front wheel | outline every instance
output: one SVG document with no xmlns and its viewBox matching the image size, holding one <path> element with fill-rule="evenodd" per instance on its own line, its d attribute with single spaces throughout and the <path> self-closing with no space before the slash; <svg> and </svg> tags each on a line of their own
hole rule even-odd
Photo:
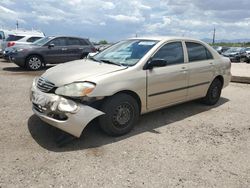
<svg viewBox="0 0 250 188">
<path fill-rule="evenodd" d="M 211 84 L 208 90 L 206 95 L 202 100 L 203 103 L 207 105 L 215 105 L 218 101 L 220 99 L 222 87 L 222 83 L 219 79 L 215 79 Z"/>
<path fill-rule="evenodd" d="M 127 133 L 131 131 L 133 128 L 139 116 L 139 109 L 137 101 L 131 96 L 130 95 L 121 93 L 122 94 L 117 94 L 112 97 L 108 98 L 103 104 L 101 109 L 105 114 L 99 118 L 99 123 L 101 127 L 101 129 L 109 135 L 114 136 L 119 136 Z"/>
<path fill-rule="evenodd" d="M 34 55 L 32 55 L 28 57 L 26 61 L 26 67 L 30 70 L 38 70 L 42 68 L 43 64 L 42 58 L 40 56 Z"/>
</svg>

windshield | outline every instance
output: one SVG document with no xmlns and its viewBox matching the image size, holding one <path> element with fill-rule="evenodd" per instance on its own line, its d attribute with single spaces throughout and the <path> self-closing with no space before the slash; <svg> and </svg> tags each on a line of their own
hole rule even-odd
<svg viewBox="0 0 250 188">
<path fill-rule="evenodd" d="M 142 40 L 132 39 L 134 40 L 130 40 L 122 41 L 118 43 L 99 53 L 93 57 L 95 60 L 100 61 L 107 63 L 117 64 L 118 65 L 131 66 L 135 65 L 149 50 L 159 41 L 151 40 Z"/>
<path fill-rule="evenodd" d="M 233 52 L 239 52 L 243 49 L 241 48 L 231 48 L 229 49 L 225 52 L 230 52 L 228 53 Z"/>
<path fill-rule="evenodd" d="M 46 37 L 41 39 L 40 39 L 34 42 L 33 44 L 36 45 L 41 46 L 45 44 L 53 38 L 55 37 Z"/>
<path fill-rule="evenodd" d="M 222 48 L 219 46 L 211 46 L 216 50 L 220 50 Z"/>
</svg>

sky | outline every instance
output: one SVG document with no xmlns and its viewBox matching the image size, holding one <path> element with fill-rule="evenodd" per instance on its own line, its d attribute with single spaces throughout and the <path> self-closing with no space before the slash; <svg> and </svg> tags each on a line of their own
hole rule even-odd
<svg viewBox="0 0 250 188">
<path fill-rule="evenodd" d="M 113 42 L 136 36 L 148 36 L 165 35 L 186 36 L 201 39 L 208 38 L 212 38 L 214 26 L 216 29 L 216 39 L 233 39 L 250 38 L 250 0 L 106 0 L 13 0 L 0 0 L 0 27 L 11 28 L 15 28 L 16 20 L 18 20 L 20 28 L 31 29 L 31 28 L 43 31 L 46 35 L 71 35 L 89 38 L 93 41 L 105 40 Z"/>
</svg>

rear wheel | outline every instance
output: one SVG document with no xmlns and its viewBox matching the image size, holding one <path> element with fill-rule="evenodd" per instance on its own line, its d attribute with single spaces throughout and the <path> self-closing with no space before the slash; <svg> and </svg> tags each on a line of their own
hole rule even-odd
<svg viewBox="0 0 250 188">
<path fill-rule="evenodd" d="M 130 95 L 121 93 L 122 94 L 117 94 L 112 97 L 108 98 L 103 104 L 101 109 L 105 114 L 99 118 L 99 123 L 101 127 L 101 129 L 109 135 L 114 136 L 119 136 L 127 133 L 131 131 L 139 117 L 139 109 L 137 101 L 131 96 Z"/>
<path fill-rule="evenodd" d="M 36 55 L 32 55 L 28 57 L 26 61 L 26 67 L 30 70 L 38 70 L 42 68 L 43 66 L 43 62 L 41 57 Z"/>
<path fill-rule="evenodd" d="M 219 79 L 215 79 L 211 84 L 208 90 L 206 95 L 203 99 L 202 102 L 207 105 L 215 105 L 218 101 L 220 99 L 222 87 L 222 83 Z"/>
</svg>

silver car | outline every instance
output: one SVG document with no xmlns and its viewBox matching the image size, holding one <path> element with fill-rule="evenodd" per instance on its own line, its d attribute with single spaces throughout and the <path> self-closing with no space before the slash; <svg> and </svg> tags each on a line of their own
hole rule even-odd
<svg viewBox="0 0 250 188">
<path fill-rule="evenodd" d="M 231 75 L 230 71 L 231 65 L 229 59 L 221 56 L 211 47 L 207 44 L 201 41 L 189 38 L 175 37 L 147 37 L 143 38 L 134 38 L 122 41 L 114 45 L 92 57 L 86 59 L 73 61 L 68 63 L 59 65 L 47 70 L 41 77 L 34 79 L 31 91 L 31 98 L 33 105 L 33 110 L 36 115 L 49 124 L 73 135 L 79 138 L 83 130 L 89 122 L 98 117 L 101 128 L 109 135 L 118 136 L 129 132 L 135 124 L 140 114 L 142 114 L 177 104 L 192 100 L 201 98 L 204 103 L 208 105 L 213 105 L 217 103 L 220 97 L 222 88 L 226 87 L 230 83 Z"/>
</svg>

